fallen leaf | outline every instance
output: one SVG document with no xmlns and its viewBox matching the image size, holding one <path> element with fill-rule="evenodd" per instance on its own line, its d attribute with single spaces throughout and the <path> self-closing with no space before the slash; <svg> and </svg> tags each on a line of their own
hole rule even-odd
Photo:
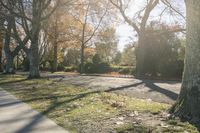
<svg viewBox="0 0 200 133">
<path fill-rule="evenodd" d="M 124 119 L 124 117 L 118 117 L 119 120 L 123 121 Z"/>
<path fill-rule="evenodd" d="M 136 111 L 134 111 L 135 116 L 138 116 L 140 114 Z"/>
<path fill-rule="evenodd" d="M 117 121 L 116 124 L 119 125 L 123 125 L 124 123 L 125 122 Z"/>
</svg>

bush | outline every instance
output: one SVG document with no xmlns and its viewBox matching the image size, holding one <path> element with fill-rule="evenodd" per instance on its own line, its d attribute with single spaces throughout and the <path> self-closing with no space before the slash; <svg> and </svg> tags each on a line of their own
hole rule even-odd
<svg viewBox="0 0 200 133">
<path fill-rule="evenodd" d="M 110 65 L 108 63 L 104 62 L 101 63 L 97 65 L 97 70 L 96 68 L 97 73 L 106 73 L 110 71 Z"/>
<path fill-rule="evenodd" d="M 65 68 L 64 67 L 62 64 L 58 64 L 57 71 L 64 71 Z"/>
<path fill-rule="evenodd" d="M 68 66 L 64 68 L 64 71 L 67 72 L 74 72 L 78 71 L 78 68 L 75 66 Z"/>
<path fill-rule="evenodd" d="M 134 75 L 135 73 L 135 67 L 133 66 L 112 66 L 111 69 L 112 72 L 117 72 L 121 74 L 130 75 Z"/>
<path fill-rule="evenodd" d="M 84 66 L 84 72 L 87 73 L 95 73 L 95 67 L 93 63 L 88 62 L 88 64 L 87 62 Z"/>
<path fill-rule="evenodd" d="M 89 62 L 84 65 L 84 69 L 85 73 L 105 73 L 109 72 L 110 68 L 109 64 L 104 62 L 98 64 L 94 64 Z"/>
<path fill-rule="evenodd" d="M 165 64 L 163 64 L 163 65 L 159 67 L 159 73 L 160 73 L 162 77 L 166 77 L 168 78 L 172 77 L 177 78 L 181 78 L 183 73 L 184 66 L 184 62 L 182 61 L 176 61 L 176 62 Z"/>
<path fill-rule="evenodd" d="M 167 30 L 168 32 L 168 27 L 164 25 L 162 25 L 160 29 L 157 29 L 157 25 L 155 25 L 156 27 L 152 27 L 152 26 L 147 28 L 147 33 L 145 37 L 144 43 L 142 47 L 138 47 L 137 46 L 136 53 L 139 57 L 138 51 L 139 53 L 139 48 L 141 49 L 142 48 L 144 54 L 142 67 L 143 67 L 141 71 L 142 75 L 140 76 L 144 76 L 146 75 L 154 77 L 158 76 L 161 77 L 174 78 L 181 77 L 182 75 L 184 65 L 183 61 L 185 52 L 184 41 L 181 41 L 177 35 L 173 33 L 166 32 Z M 161 33 L 165 32 L 167 33 L 163 34 L 152 34 L 153 30 Z"/>
<path fill-rule="evenodd" d="M 118 72 L 121 74 L 132 75 L 133 73 L 133 68 L 129 69 L 131 68 L 125 68 L 123 69 L 122 69 Z"/>
<path fill-rule="evenodd" d="M 108 63 L 104 62 L 100 59 L 98 54 L 94 55 L 94 56 L 92 60 L 92 62 L 87 62 L 84 66 L 84 72 L 87 73 L 106 73 L 110 71 L 110 65 Z"/>
</svg>

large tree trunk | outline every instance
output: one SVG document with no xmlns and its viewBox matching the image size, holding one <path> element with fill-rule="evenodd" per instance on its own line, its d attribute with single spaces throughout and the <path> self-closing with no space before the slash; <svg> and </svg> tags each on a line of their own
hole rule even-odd
<svg viewBox="0 0 200 133">
<path fill-rule="evenodd" d="M 3 70 L 2 56 L 2 52 L 3 54 L 2 50 L 3 52 L 3 29 L 4 19 L 2 18 L 4 18 L 1 14 L 0 16 L 0 72 L 4 71 Z M 3 9 L 0 5 L 1 10 L 0 8 L 0 12 L 4 11 L 1 9 Z"/>
<path fill-rule="evenodd" d="M 30 50 L 28 51 L 31 53 L 27 53 L 30 65 L 29 74 L 29 78 L 33 79 L 36 78 L 40 78 L 40 74 L 39 67 L 40 62 L 39 47 L 39 34 L 40 30 L 39 29 L 40 25 L 38 23 L 34 22 L 33 23 L 33 29 L 35 26 L 35 30 L 33 30 L 34 32 L 32 33 L 31 42 Z"/>
<path fill-rule="evenodd" d="M 179 98 L 178 97 L 177 103 L 173 106 L 172 110 L 174 114 L 180 117 L 188 120 L 196 124 L 200 124 L 200 1 L 198 0 L 186 0 L 187 14 L 187 40 L 186 53 L 185 66 L 183 79 L 182 86 Z"/>
<path fill-rule="evenodd" d="M 3 48 L 3 21 L 0 20 L 0 72 L 2 72 L 3 68 L 2 60 L 2 56 L 3 52 L 2 54 Z"/>
<path fill-rule="evenodd" d="M 81 48 L 81 60 L 80 69 L 80 73 L 83 74 L 84 72 L 84 50 L 85 46 L 84 48 L 84 43 L 82 43 Z"/>
<path fill-rule="evenodd" d="M 6 56 L 6 66 L 4 72 L 6 74 L 14 74 L 15 73 L 14 68 L 14 57 L 10 54 L 5 54 Z"/>
<path fill-rule="evenodd" d="M 6 64 L 4 65 L 6 65 L 4 69 L 4 73 L 6 74 L 10 74 L 14 73 L 14 67 L 13 63 L 14 57 L 12 54 L 11 50 L 10 49 L 10 45 L 11 35 L 10 37 L 12 26 L 12 21 L 13 19 L 9 17 L 7 19 L 8 24 L 7 28 L 7 32 L 5 34 L 4 49 L 6 60 Z"/>
<path fill-rule="evenodd" d="M 58 63 L 57 59 L 58 57 L 58 47 L 56 42 L 55 41 L 54 48 L 54 54 L 53 59 L 54 57 L 53 62 L 53 72 L 56 72 L 57 71 Z"/>
<path fill-rule="evenodd" d="M 144 76 L 145 74 L 145 69 L 144 71 L 145 66 L 144 68 L 145 62 L 145 45 L 144 47 L 145 43 L 145 34 L 144 36 L 143 34 L 139 36 L 138 45 L 136 53 L 136 71 L 137 77 Z"/>
<path fill-rule="evenodd" d="M 54 25 L 55 23 L 54 28 L 54 44 L 53 49 L 54 47 L 54 52 L 53 55 L 54 53 L 53 58 L 53 72 L 56 72 L 57 71 L 58 63 L 58 33 L 59 35 L 58 28 L 58 15 L 59 17 L 57 10 L 55 13 L 56 17 L 55 15 L 55 21 Z"/>
<path fill-rule="evenodd" d="M 32 39 L 29 58 L 30 66 L 30 70 L 29 68 L 30 73 L 29 74 L 29 78 L 40 78 L 39 65 L 39 59 L 40 61 L 39 54 L 38 39 L 38 35 L 34 35 L 36 36 L 34 38 L 36 39 Z"/>
<path fill-rule="evenodd" d="M 1 48 L 2 45 L 0 43 L 0 72 L 4 71 L 3 70 L 2 55 L 2 46 Z"/>
<path fill-rule="evenodd" d="M 41 25 L 41 14 L 39 10 L 37 9 L 38 7 L 39 1 L 35 0 L 33 0 L 32 6 L 33 4 L 32 10 L 33 14 L 32 21 L 32 25 L 31 38 L 30 55 L 28 52 L 28 56 L 30 65 L 29 74 L 29 78 L 33 79 L 36 78 L 40 78 L 40 74 L 39 67 L 40 62 L 39 47 L 39 36 Z"/>
</svg>

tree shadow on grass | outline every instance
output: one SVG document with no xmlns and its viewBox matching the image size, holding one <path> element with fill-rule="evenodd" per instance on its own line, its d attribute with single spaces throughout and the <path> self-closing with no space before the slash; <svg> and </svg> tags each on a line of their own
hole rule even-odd
<svg viewBox="0 0 200 133">
<path fill-rule="evenodd" d="M 89 92 L 75 95 L 56 95 L 45 97 L 36 98 L 22 101 L 25 102 L 29 102 L 33 101 L 38 100 L 38 101 L 46 99 L 48 100 L 49 99 L 53 99 L 52 104 L 45 110 L 40 113 L 42 114 L 39 114 L 35 115 L 33 119 L 23 127 L 17 131 L 15 132 L 18 133 L 26 133 L 30 131 L 34 128 L 34 126 L 38 124 L 42 121 L 44 117 L 43 115 L 47 115 L 48 114 L 52 111 L 66 103 L 69 104 L 74 101 L 79 100 L 92 94 L 100 93 L 103 91 L 93 91 Z M 143 83 L 144 82 L 141 82 L 139 83 L 127 86 L 123 88 L 122 87 L 118 88 L 118 90 L 121 89 L 119 90 L 135 86 L 137 86 Z M 70 97 L 68 96 L 72 97 L 72 98 L 65 100 L 61 102 L 60 103 L 57 99 L 64 97 Z M 113 88 L 104 92 L 111 92 L 117 90 L 116 87 L 114 90 Z M 54 127 L 50 127 L 48 128 L 52 128 Z M 154 85 L 153 87 L 155 87 Z"/>
<path fill-rule="evenodd" d="M 47 115 L 48 114 L 52 111 L 61 106 L 64 104 L 69 104 L 74 101 L 82 99 L 87 96 L 92 94 L 101 93 L 102 91 L 90 91 L 92 92 L 83 93 L 75 95 L 56 95 L 44 97 L 42 97 L 31 99 L 25 100 L 22 102 L 26 102 L 37 101 L 38 99 L 38 103 L 41 100 L 48 100 L 48 99 L 52 100 L 52 102 L 50 106 L 45 110 L 41 112 L 41 114 L 37 114 L 32 120 L 23 127 L 16 132 L 17 133 L 26 133 L 30 131 L 34 128 L 34 126 L 38 124 L 44 117 L 42 114 Z M 142 84 L 144 84 L 151 89 L 158 92 L 163 94 L 174 100 L 176 99 L 178 95 L 175 93 L 169 90 L 167 90 L 156 85 L 152 82 L 145 81 L 141 81 L 141 82 L 129 85 L 126 85 L 121 87 L 111 88 L 107 90 L 103 91 L 105 92 L 112 92 L 114 91 L 127 89 L 132 87 L 136 87 Z M 18 104 L 20 102 L 15 102 L 17 103 L 8 103 L 0 106 L 1 107 L 9 106 L 14 104 Z M 58 101 L 59 98 L 66 97 L 70 97 L 68 96 L 72 97 L 72 98 L 62 101 Z M 22 80 L 9 82 L 7 82 L 3 84 L 8 84 L 12 83 L 21 82 L 26 80 L 28 79 L 26 79 Z"/>
<path fill-rule="evenodd" d="M 0 85 L 5 85 L 14 83 L 18 83 L 23 82 L 29 80 L 27 79 L 22 79 L 18 80 L 10 81 L 0 82 Z"/>
<path fill-rule="evenodd" d="M 92 91 L 94 92 L 90 92 L 79 94 L 72 98 L 67 100 L 61 101 L 63 102 L 58 102 L 57 99 L 59 98 L 58 95 L 55 99 L 55 97 L 53 97 L 54 99 L 52 103 L 49 107 L 50 108 L 48 108 L 35 116 L 34 116 L 33 120 L 17 131 L 15 132 L 18 133 L 26 133 L 32 130 L 32 128 L 36 125 L 41 122 L 44 117 L 43 115 L 47 115 L 48 114 L 55 109 L 63 105 L 64 104 L 69 103 L 74 101 L 79 100 L 89 95 L 97 93 L 100 93 L 100 91 Z M 40 100 L 38 99 L 31 99 L 34 100 Z M 64 95 L 60 97 L 66 97 Z M 30 99 L 29 102 L 31 101 Z M 51 128 L 50 126 L 49 128 Z"/>
<path fill-rule="evenodd" d="M 27 103 L 35 101 L 39 101 L 38 102 L 42 100 L 51 100 L 59 98 L 70 97 L 77 96 L 75 95 L 56 95 L 52 96 L 44 96 L 36 98 L 24 100 L 16 100 L 15 102 L 11 102 L 0 104 L 0 107 L 6 107 L 19 104 L 23 102 Z"/>
</svg>

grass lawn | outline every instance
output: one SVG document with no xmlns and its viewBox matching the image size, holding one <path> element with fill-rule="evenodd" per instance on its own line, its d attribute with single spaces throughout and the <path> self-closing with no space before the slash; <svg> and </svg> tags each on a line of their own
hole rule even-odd
<svg viewBox="0 0 200 133">
<path fill-rule="evenodd" d="M 45 115 L 56 122 L 59 125 L 65 128 L 73 133 L 80 132 L 92 133 L 95 132 L 100 133 L 115 132 L 122 133 L 126 132 L 131 133 L 145 133 L 150 131 L 155 132 L 169 132 L 190 133 L 194 133 L 198 132 L 196 128 L 186 122 L 184 123 L 177 120 L 169 120 L 167 117 L 167 113 L 165 113 L 170 106 L 166 104 L 158 103 L 146 100 L 142 100 L 105 92 L 92 91 L 86 88 L 78 87 L 73 86 L 66 83 L 58 78 L 56 79 L 48 79 L 28 80 L 24 77 L 20 75 L 9 75 L 11 76 L 0 75 L 0 86 L 14 95 L 18 98 L 32 106 L 32 107 Z"/>
</svg>

